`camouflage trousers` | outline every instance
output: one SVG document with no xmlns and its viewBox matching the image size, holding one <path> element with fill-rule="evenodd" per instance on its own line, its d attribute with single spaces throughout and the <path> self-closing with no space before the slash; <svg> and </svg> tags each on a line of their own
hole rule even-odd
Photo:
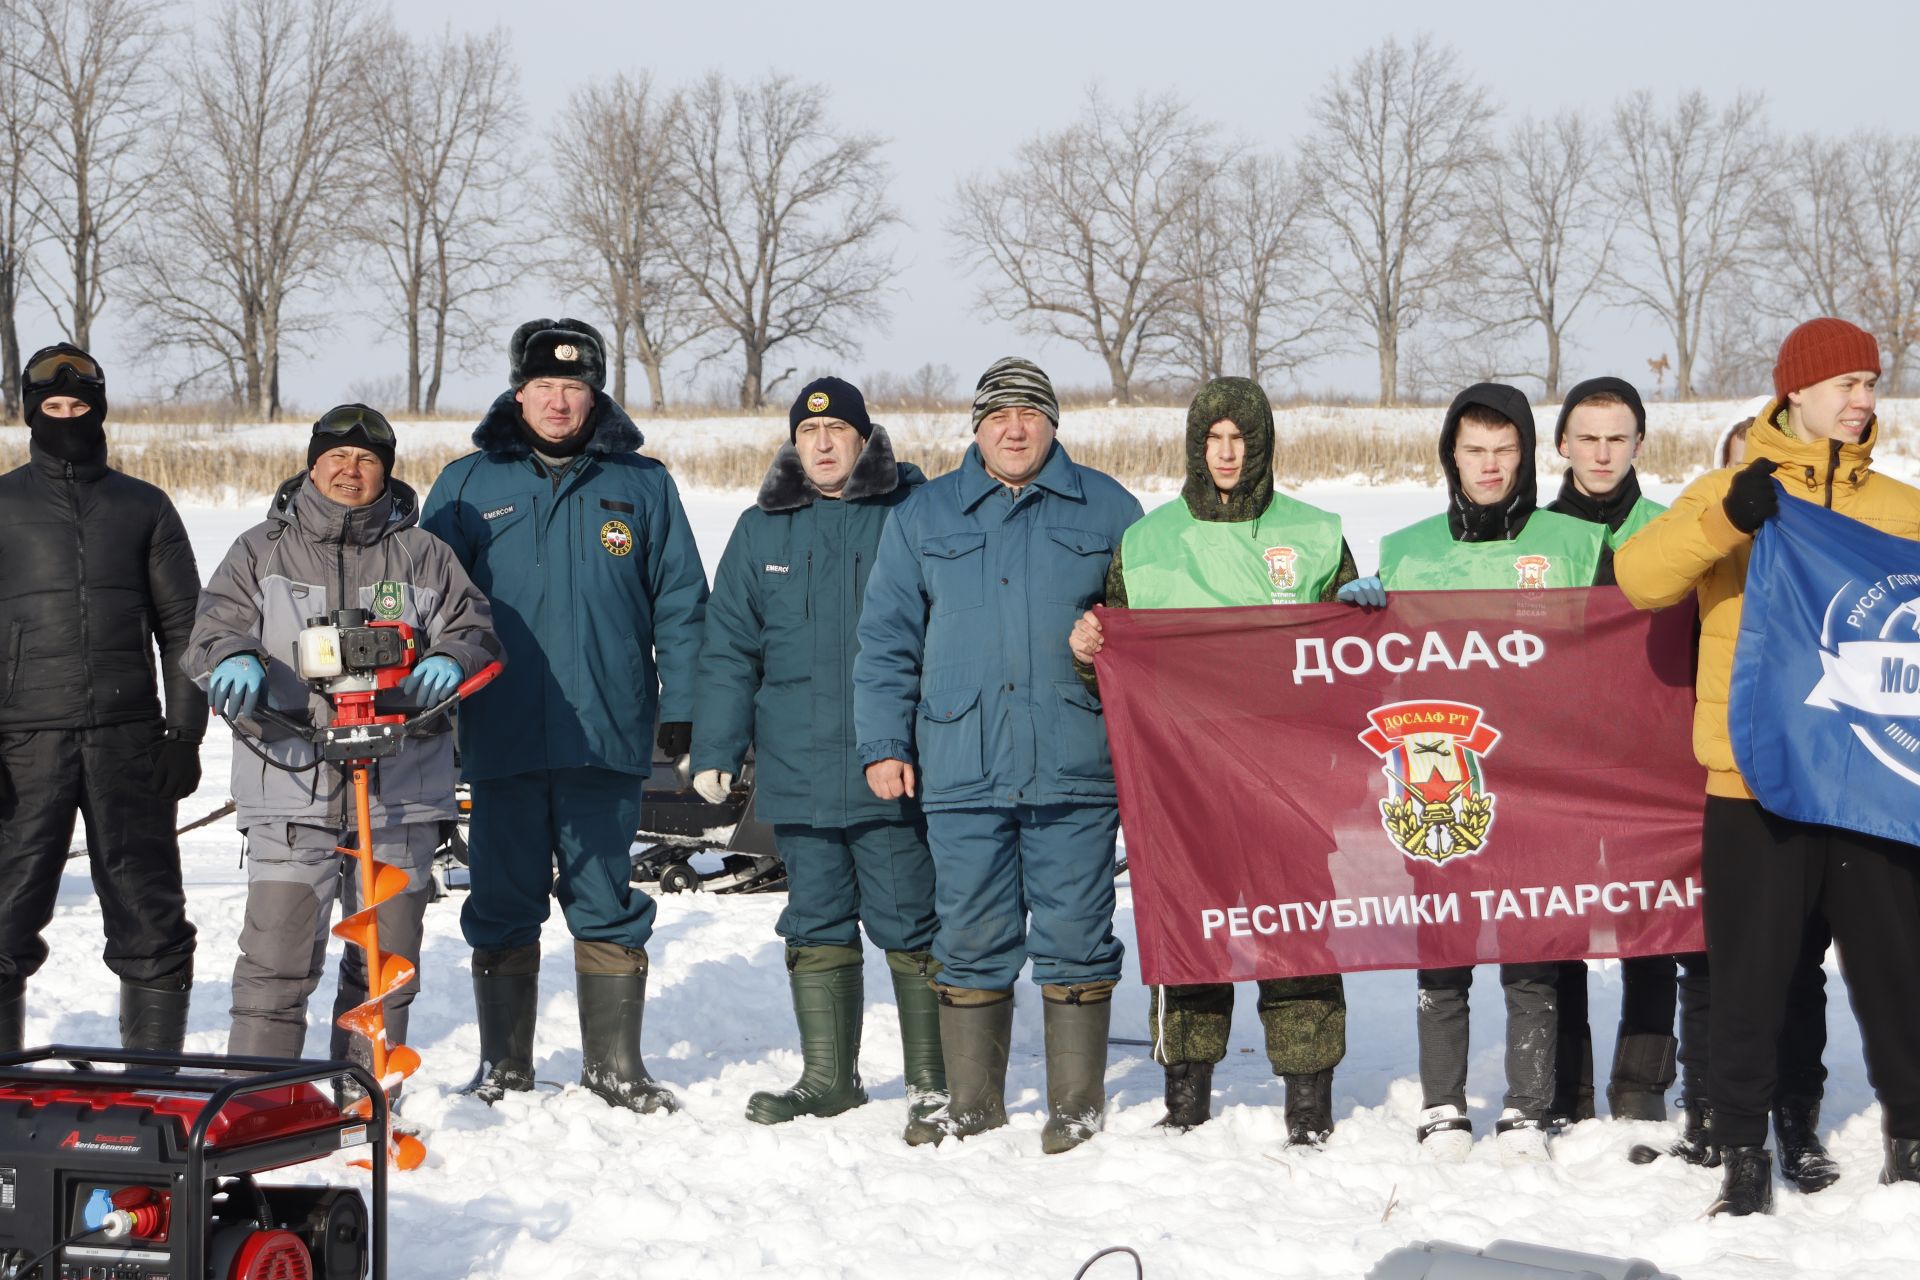
<svg viewBox="0 0 1920 1280">
<path fill-rule="evenodd" d="M 1258 1012 L 1265 1034 L 1266 1051 L 1276 1075 L 1312 1074 L 1336 1066 L 1344 1056 L 1346 1045 L 1346 1003 L 1340 974 L 1297 978 L 1262 980 L 1258 984 Z M 1235 990 L 1231 984 L 1201 984 L 1150 988 L 1150 1028 L 1155 1060 L 1165 1064 L 1192 1062 L 1220 1063 L 1226 1053 Z"/>
</svg>

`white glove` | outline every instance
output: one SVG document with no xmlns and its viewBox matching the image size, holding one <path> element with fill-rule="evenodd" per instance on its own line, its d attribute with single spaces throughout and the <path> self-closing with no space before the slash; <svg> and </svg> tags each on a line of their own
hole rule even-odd
<svg viewBox="0 0 1920 1280">
<path fill-rule="evenodd" d="M 692 780 L 693 789 L 709 803 L 717 805 L 725 803 L 733 785 L 734 777 L 732 773 L 709 769 L 697 773 Z"/>
</svg>

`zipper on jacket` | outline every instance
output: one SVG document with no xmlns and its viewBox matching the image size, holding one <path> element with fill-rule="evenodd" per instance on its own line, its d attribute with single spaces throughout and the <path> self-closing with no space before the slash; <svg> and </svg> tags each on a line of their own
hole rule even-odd
<svg viewBox="0 0 1920 1280">
<path fill-rule="evenodd" d="M 1833 506 L 1833 484 L 1841 446 L 1840 442 L 1836 439 L 1830 441 L 1830 450 L 1829 465 L 1825 488 L 1825 505 L 1827 509 L 1831 510 Z"/>
<path fill-rule="evenodd" d="M 87 723 L 91 725 L 93 718 L 93 691 L 94 683 L 91 659 L 90 632 L 90 612 L 88 600 L 86 548 L 83 518 L 75 485 L 73 463 L 65 462 L 63 466 L 70 505 L 73 515 L 77 552 L 77 574 L 79 590 L 79 648 L 83 669 Z"/>
<path fill-rule="evenodd" d="M 810 547 L 806 554 L 804 565 L 802 589 L 803 607 L 803 617 L 810 620 L 812 616 L 811 581 L 811 572 L 812 552 Z"/>
</svg>

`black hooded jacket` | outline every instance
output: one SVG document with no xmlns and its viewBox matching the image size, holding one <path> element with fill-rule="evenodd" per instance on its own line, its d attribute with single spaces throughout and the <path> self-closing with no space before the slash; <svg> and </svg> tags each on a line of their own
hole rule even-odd
<svg viewBox="0 0 1920 1280">
<path fill-rule="evenodd" d="M 1510 386 L 1491 382 L 1471 385 L 1457 395 L 1447 411 L 1439 441 L 1439 457 L 1449 488 L 1448 526 L 1455 540 L 1469 542 L 1509 540 L 1519 535 L 1537 506 L 1536 431 L 1530 403 L 1522 392 Z M 1453 453 L 1461 417 L 1469 407 L 1478 405 L 1500 414 L 1515 425 L 1520 435 L 1521 458 L 1515 485 L 1503 503 L 1484 506 L 1466 499 Z"/>
<path fill-rule="evenodd" d="M 204 734 L 209 706 L 179 663 L 191 632 L 200 584 L 188 536 L 170 500 L 159 488 L 111 469 L 103 458 L 68 463 L 34 447 L 28 462 L 0 479 L 0 663 L 0 730 L 98 727 L 161 718 L 153 650 L 159 646 L 167 728 L 180 738 L 197 743 Z"/>
</svg>

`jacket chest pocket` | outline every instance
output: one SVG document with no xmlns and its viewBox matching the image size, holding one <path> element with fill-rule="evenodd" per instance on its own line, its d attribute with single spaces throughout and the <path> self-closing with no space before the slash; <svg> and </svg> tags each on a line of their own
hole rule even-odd
<svg viewBox="0 0 1920 1280">
<path fill-rule="evenodd" d="M 642 540 L 642 529 L 632 504 L 608 499 L 590 500 L 583 495 L 580 500 L 583 516 L 583 527 L 578 553 L 581 559 L 610 561 L 609 568 L 622 569 L 645 562 L 646 555 Z"/>
<path fill-rule="evenodd" d="M 938 616 L 979 607 L 984 603 L 986 534 L 980 530 L 925 538 L 919 544 L 922 572 L 933 615 Z"/>
<path fill-rule="evenodd" d="M 1104 599 L 1106 578 L 1112 552 L 1112 538 L 1103 532 L 1060 526 L 1049 526 L 1039 548 L 1039 569 L 1045 599 L 1082 608 Z"/>
</svg>

